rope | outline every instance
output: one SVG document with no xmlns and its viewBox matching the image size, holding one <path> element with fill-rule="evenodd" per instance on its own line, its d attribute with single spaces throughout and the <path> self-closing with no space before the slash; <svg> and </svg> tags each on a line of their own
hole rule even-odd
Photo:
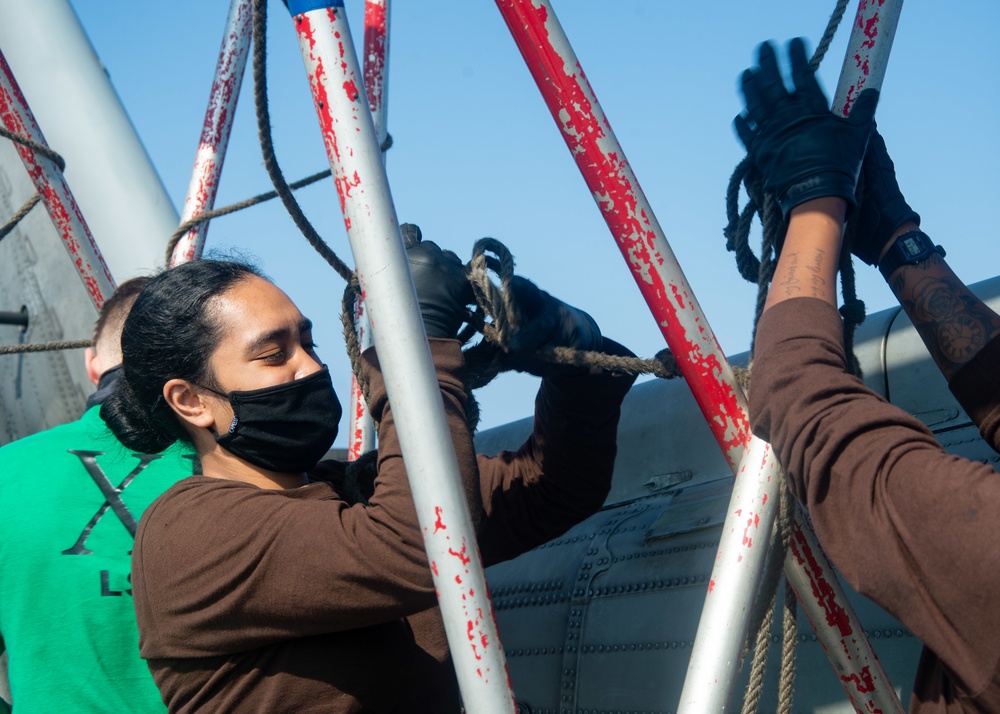
<svg viewBox="0 0 1000 714">
<path fill-rule="evenodd" d="M 16 143 L 26 147 L 50 160 L 57 165 L 60 171 L 65 171 L 66 164 L 64 159 L 56 152 L 47 146 L 12 132 L 3 127 L 0 127 L 0 135 Z"/>
<path fill-rule="evenodd" d="M 65 170 L 65 161 L 62 156 L 47 146 L 10 131 L 4 127 L 0 127 L 0 135 L 20 145 L 27 147 L 37 154 L 41 155 L 55 163 L 61 172 Z M 0 240 L 6 237 L 35 206 L 41 199 L 41 195 L 36 192 L 14 215 L 0 230 Z"/>
<path fill-rule="evenodd" d="M 249 198 L 226 206 L 201 213 L 180 224 L 168 240 L 165 256 L 168 265 L 171 261 L 175 248 L 180 239 L 193 228 L 212 219 L 230 214 L 273 199 L 279 196 L 278 191 L 268 191 Z M 295 190 L 310 185 L 331 175 L 331 170 L 326 170 L 313 174 L 288 185 L 289 190 Z"/>
<path fill-rule="evenodd" d="M 41 195 L 37 192 L 31 197 L 25 203 L 0 230 L 0 240 L 6 237 L 19 223 L 37 205 L 41 199 Z"/>
<path fill-rule="evenodd" d="M 771 635 L 777 598 L 777 594 L 790 541 L 794 515 L 792 498 L 782 472 L 779 493 L 779 512 L 772 536 L 764 572 L 757 596 L 757 603 L 748 632 L 754 639 L 754 656 L 741 714 L 755 714 L 758 709 L 762 691 L 767 657 L 771 642 Z M 795 593 L 786 582 L 783 605 L 781 670 L 779 677 L 779 714 L 791 714 L 795 660 L 795 651 L 797 631 Z"/>
<path fill-rule="evenodd" d="M 92 340 L 63 341 L 16 345 L 6 345 L 0 346 L 0 355 L 41 352 L 84 348 L 92 346 Z"/>
<path fill-rule="evenodd" d="M 762 177 L 747 157 L 738 164 L 730 178 L 726 194 L 727 224 L 724 229 L 727 251 L 734 252 L 739 273 L 748 281 L 758 283 L 758 292 L 751 341 L 751 353 L 755 345 L 756 329 L 761 316 L 777 258 L 782 248 L 786 227 L 774 197 L 764 191 Z M 839 309 L 844 320 L 844 343 L 849 357 L 849 369 L 860 377 L 860 365 L 853 351 L 855 329 L 865 318 L 865 305 L 856 295 L 854 267 L 848 250 L 841 255 L 840 270 L 844 306 Z M 848 0 L 838 0 L 823 35 L 809 63 L 814 71 L 822 62 L 846 10 Z M 760 218 L 763 233 L 759 259 L 749 245 L 749 236 L 755 215 Z M 850 245 L 848 238 L 856 227 L 857 211 L 848 222 L 844 245 Z M 745 190 L 748 200 L 742 211 L 739 206 L 741 185 Z M 859 202 L 865 188 L 860 181 L 857 189 Z"/>
<path fill-rule="evenodd" d="M 502 372 L 510 370 L 505 358 L 510 352 L 510 341 L 522 319 L 509 286 L 514 274 L 514 259 L 504 243 L 492 238 L 483 238 L 474 245 L 472 258 L 466 265 L 466 273 L 473 288 L 477 308 L 467 315 L 467 325 L 457 337 L 462 343 L 468 342 L 477 333 L 482 334 L 482 340 L 465 349 L 465 382 L 468 401 L 466 411 L 470 430 L 475 432 L 481 413 L 472 391 L 483 387 Z M 668 349 L 662 350 L 651 359 L 609 355 L 601 352 L 577 350 L 569 347 L 555 347 L 538 351 L 533 357 L 537 362 L 587 368 L 595 367 L 608 371 L 637 375 L 651 374 L 664 379 L 672 379 L 681 375 L 676 361 Z M 367 403 L 369 397 L 367 383 L 361 372 L 361 352 L 354 320 L 355 304 L 359 294 L 358 278 L 352 277 L 345 290 L 342 302 L 342 318 L 344 338 L 352 369 Z M 499 287 L 490 277 L 491 272 L 499 276 Z"/>
<path fill-rule="evenodd" d="M 790 584 L 786 580 L 784 597 L 783 620 L 783 632 L 781 662 L 778 691 L 778 712 L 782 714 L 791 714 L 793 702 L 795 667 L 795 650 L 797 643 L 797 596 Z"/>
<path fill-rule="evenodd" d="M 253 7 L 252 40 L 254 46 L 253 61 L 254 96 L 261 149 L 265 167 L 277 193 L 289 214 L 308 242 L 345 281 L 350 281 L 353 272 L 337 255 L 319 235 L 306 217 L 293 195 L 283 176 L 274 151 L 267 97 L 266 50 L 267 0 L 254 0 Z"/>
</svg>

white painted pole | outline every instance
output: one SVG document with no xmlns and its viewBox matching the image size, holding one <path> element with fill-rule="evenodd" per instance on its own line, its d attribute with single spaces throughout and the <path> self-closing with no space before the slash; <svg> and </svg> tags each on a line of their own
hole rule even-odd
<svg viewBox="0 0 1000 714">
<path fill-rule="evenodd" d="M 251 43 L 252 0 L 232 0 L 226 24 L 190 182 L 180 222 L 182 224 L 194 217 L 212 209 L 214 205 Z M 197 225 L 180 238 L 173 251 L 170 266 L 201 258 L 208 227 L 206 222 Z"/>
<path fill-rule="evenodd" d="M 18 144 L 16 148 L 33 183 L 60 236 L 94 306 L 99 310 L 115 289 L 115 283 L 108 268 L 59 167 L 51 160 L 38 154 L 31 148 Z M 47 148 L 45 139 L 22 93 L 4 56 L 0 51 L 0 120 L 7 130 Z"/>
<path fill-rule="evenodd" d="M 294 19 L 304 61 L 369 316 L 388 394 L 392 406 L 413 494 L 465 708 L 473 713 L 512 712 L 515 708 L 503 652 L 467 507 L 451 436 L 444 416 L 436 373 L 429 351 L 370 110 L 360 89 L 361 75 L 342 0 L 289 0 L 289 10 Z"/>
<path fill-rule="evenodd" d="M 380 148 L 384 145 L 387 135 L 388 74 L 390 7 L 389 0 L 366 0 L 365 7 L 364 52 L 363 67 L 364 85 L 375 128 L 376 137 Z M 354 460 L 375 447 L 375 435 L 374 424 L 356 378 L 352 377 L 350 425 L 348 451 L 348 460 Z M 359 295 L 355 305 L 355 322 L 357 326 L 359 347 L 363 351 L 372 345 L 371 329 L 363 301 Z M 384 166 L 386 153 L 381 152 Z"/>
<path fill-rule="evenodd" d="M 553 10 L 549 0 L 495 0 L 583 176 L 715 437 L 735 472 L 760 486 L 735 489 L 729 517 L 733 518 L 760 510 L 762 539 L 753 542 L 762 547 L 774 518 L 776 468 L 765 459 L 744 459 L 747 452 L 764 453 L 765 447 L 750 432 L 745 396 L 698 303 Z M 714 633 L 695 644 L 680 712 L 713 712 L 699 698 L 714 689 L 731 687 L 740 648 L 745 638 L 750 604 L 745 598 L 746 589 L 724 588 L 717 582 L 705 599 L 717 622 L 705 623 Z M 843 598 L 834 605 L 850 621 L 851 646 L 863 649 L 866 655 L 858 661 L 878 663 L 849 603 Z M 898 700 L 883 673 L 873 676 L 874 688 L 865 695 L 889 712 L 900 711 Z M 831 603 L 815 592 L 797 591 L 802 606 L 813 622 L 825 622 Z M 750 567 L 758 579 L 765 548 L 728 544 L 725 552 L 752 558 Z M 816 630 L 829 655 L 846 645 L 840 629 L 822 626 Z M 827 582 L 837 579 L 824 556 L 815 560 Z M 706 652 L 705 639 L 721 640 L 730 655 L 721 655 L 717 646 Z M 837 662 L 832 662 L 850 697 L 854 695 Z M 803 568 L 797 559 L 786 559 L 786 568 Z M 812 530 L 797 511 L 801 530 Z M 732 581 L 735 575 L 719 573 L 719 580 Z M 749 496 L 751 501 L 737 502 L 735 496 Z M 851 674 L 863 677 L 860 664 Z M 734 529 L 731 533 L 741 541 L 743 535 Z M 742 627 L 725 626 L 741 621 Z"/>
</svg>

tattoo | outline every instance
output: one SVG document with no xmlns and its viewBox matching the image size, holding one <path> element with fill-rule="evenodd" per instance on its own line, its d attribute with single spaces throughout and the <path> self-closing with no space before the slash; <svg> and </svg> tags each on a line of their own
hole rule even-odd
<svg viewBox="0 0 1000 714">
<path fill-rule="evenodd" d="M 812 265 L 808 265 L 804 268 L 809 272 L 809 283 L 812 297 L 823 299 L 825 293 L 826 281 L 820 275 L 824 260 L 827 252 L 817 249 L 817 251 Z"/>
<path fill-rule="evenodd" d="M 973 358 L 992 337 L 1000 332 L 1000 317 L 979 300 L 958 280 L 939 270 L 931 270 L 943 261 L 936 255 L 918 265 L 904 267 L 892 282 L 891 287 L 896 294 L 935 361 L 948 378 Z"/>
<path fill-rule="evenodd" d="M 791 297 L 798 296 L 802 291 L 800 278 L 798 277 L 799 259 L 798 253 L 790 253 L 782 257 L 786 258 L 786 274 L 779 284 L 783 292 L 784 297 Z"/>
</svg>

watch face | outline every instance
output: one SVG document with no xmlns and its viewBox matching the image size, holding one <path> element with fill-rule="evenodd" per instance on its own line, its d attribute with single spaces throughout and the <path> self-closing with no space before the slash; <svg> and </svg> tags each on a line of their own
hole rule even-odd
<svg viewBox="0 0 1000 714">
<path fill-rule="evenodd" d="M 899 242 L 900 246 L 904 253 L 907 260 L 911 260 L 925 253 L 926 249 L 920 235 L 907 235 Z"/>
</svg>

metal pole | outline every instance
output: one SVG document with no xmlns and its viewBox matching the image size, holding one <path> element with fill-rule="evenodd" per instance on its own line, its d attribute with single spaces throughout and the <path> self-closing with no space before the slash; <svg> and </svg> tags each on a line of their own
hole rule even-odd
<svg viewBox="0 0 1000 714">
<path fill-rule="evenodd" d="M 723 712 L 728 708 L 741 662 L 741 657 L 779 503 L 780 467 L 770 445 L 759 439 L 753 438 L 739 469 L 711 576 L 677 712 Z"/>
<path fill-rule="evenodd" d="M 711 428 L 735 472 L 747 449 L 756 452 L 764 447 L 752 445 L 745 397 L 650 207 L 558 21 L 548 0 L 495 0 L 499 8 L 632 273 Z M 697 686 L 686 681 L 685 690 L 692 692 L 720 688 L 720 679 L 733 678 L 715 664 L 698 656 L 697 642 L 689 678 L 696 672 L 716 672 Z M 739 476 L 776 487 L 773 468 L 766 459 L 757 464 L 748 460 L 748 470 Z M 866 652 L 865 661 L 877 662 L 849 604 L 844 599 L 836 605 L 853 624 L 851 629 Z M 872 696 L 887 711 L 902 711 L 893 692 L 882 675 Z M 813 621 L 823 621 L 829 604 L 799 591 L 801 604 Z M 746 618 L 742 627 L 718 631 L 737 652 L 745 637 Z M 818 632 L 829 654 L 844 646 L 843 638 L 821 628 Z M 765 534 L 770 532 L 767 518 L 773 519 L 773 508 L 764 508 L 756 525 Z M 755 510 L 754 504 L 732 502 L 730 516 Z M 727 609 L 732 613 L 746 607 L 726 591 Z M 705 601 L 720 598 L 724 590 L 716 584 Z M 823 573 L 826 581 L 836 580 L 831 568 Z M 708 711 L 700 704 L 688 703 L 692 711 Z M 785 568 L 802 568 L 798 562 L 788 559 Z M 756 569 L 762 564 L 763 553 L 758 553 Z M 735 665 L 737 656 L 726 659 Z"/>
<path fill-rule="evenodd" d="M 804 598 L 821 603 L 822 611 L 812 607 L 805 612 L 840 679 L 856 711 L 863 714 L 880 711 L 903 714 L 904 710 L 854 613 L 840 604 L 847 603 L 846 594 L 815 534 L 798 506 L 798 517 L 793 525 L 791 544 L 785 560 L 785 575 L 801 602 Z M 904 0 L 887 0 L 877 3 L 860 0 L 853 24 L 844 61 L 832 105 L 833 110 L 846 116 L 860 92 L 867 88 L 881 89 Z"/>
<path fill-rule="evenodd" d="M 369 107 L 359 89 L 361 75 L 342 0 L 289 0 L 289 10 L 294 19 L 304 61 L 360 281 L 370 315 L 386 388 L 392 405 L 413 494 L 465 708 L 475 712 L 513 712 L 515 707 L 505 662 L 448 426 L 445 420 L 437 378 L 426 339 Z"/>
<path fill-rule="evenodd" d="M 46 140 L 66 160 L 65 179 L 73 188 L 73 196 L 93 236 L 98 236 L 102 255 L 116 281 L 143 274 L 163 265 L 164 240 L 178 226 L 178 214 L 96 51 L 81 24 L 69 0 L 1 0 L 0 5 L 0 46 L 30 105 L 36 123 L 44 128 Z"/>
<path fill-rule="evenodd" d="M 376 137 L 380 147 L 384 146 L 387 135 L 387 90 L 389 39 L 389 0 L 366 0 L 365 9 L 364 54 L 363 67 L 364 85 L 375 128 Z M 348 445 L 348 460 L 355 460 L 375 446 L 374 424 L 356 379 L 352 376 L 351 397 L 352 408 L 350 416 L 350 441 Z M 363 351 L 372 345 L 370 324 L 360 295 L 355 304 L 355 323 L 358 327 L 359 348 Z M 382 151 L 383 166 L 386 152 Z"/>
<path fill-rule="evenodd" d="M 88 228 L 59 167 L 49 159 L 35 154 L 33 149 L 17 144 L 16 148 L 72 260 L 90 298 L 98 311 L 114 291 L 115 283 Z M 43 146 L 48 146 L 2 52 L 0 52 L 0 119 L 7 130 Z"/>
<path fill-rule="evenodd" d="M 227 148 L 251 42 L 252 0 L 232 0 L 229 11 L 189 187 L 181 219 L 181 224 L 213 208 Z M 194 227 L 179 240 L 174 249 L 170 262 L 171 266 L 201 258 L 208 227 L 206 222 Z"/>
</svg>

